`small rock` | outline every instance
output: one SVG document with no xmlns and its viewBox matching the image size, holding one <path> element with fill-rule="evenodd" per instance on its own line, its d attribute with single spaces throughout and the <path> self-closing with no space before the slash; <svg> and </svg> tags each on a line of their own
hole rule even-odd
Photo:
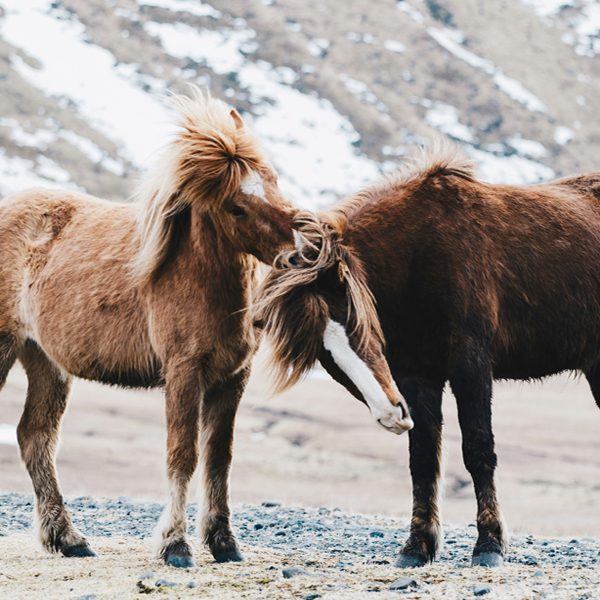
<svg viewBox="0 0 600 600">
<path fill-rule="evenodd" d="M 261 523 L 255 523 L 254 525 L 254 529 L 257 530 L 263 529 L 264 527 L 265 526 Z"/>
<path fill-rule="evenodd" d="M 487 594 L 491 592 L 491 589 L 487 586 L 481 584 L 474 587 L 473 592 L 475 596 L 481 596 Z"/>
<path fill-rule="evenodd" d="M 185 586 L 188 588 L 196 588 L 197 586 L 196 582 L 192 580 Z"/>
<path fill-rule="evenodd" d="M 541 577 L 545 576 L 545 573 L 543 571 L 539 570 L 532 575 L 532 577 Z"/>
<path fill-rule="evenodd" d="M 369 535 L 372 538 L 382 538 L 384 537 L 384 533 L 381 531 L 371 531 Z"/>
<path fill-rule="evenodd" d="M 279 501 L 265 501 L 261 503 L 263 507 L 281 507 L 282 503 Z"/>
<path fill-rule="evenodd" d="M 274 570 L 278 570 L 277 567 L 273 566 L 270 566 L 265 569 L 265 570 L 270 571 Z"/>
<path fill-rule="evenodd" d="M 177 587 L 180 585 L 179 583 L 167 581 L 167 580 L 160 579 L 155 582 L 156 587 L 169 587 L 174 588 L 172 587 Z"/>
<path fill-rule="evenodd" d="M 398 591 L 407 589 L 410 587 L 418 587 L 416 580 L 408 577 L 402 577 L 394 581 L 390 586 L 390 591 Z"/>
<path fill-rule="evenodd" d="M 275 536 L 280 536 L 278 537 L 285 536 L 286 536 L 286 532 L 284 531 L 279 531 L 275 533 Z"/>
<path fill-rule="evenodd" d="M 282 573 L 284 578 L 288 579 L 297 576 L 308 575 L 309 573 L 305 570 L 299 567 L 295 566 L 287 567 L 282 569 Z"/>
<path fill-rule="evenodd" d="M 304 597 L 305 600 L 315 600 L 322 597 L 322 595 L 317 593 L 313 593 L 315 594 L 309 594 Z"/>
<path fill-rule="evenodd" d="M 93 594 L 86 594 L 88 595 L 83 595 L 78 597 L 77 600 L 94 600 L 98 598 L 97 595 Z"/>
<path fill-rule="evenodd" d="M 155 574 L 153 572 L 149 571 L 142 573 L 138 578 L 138 580 L 142 581 L 144 580 L 153 579 L 155 578 Z"/>
</svg>

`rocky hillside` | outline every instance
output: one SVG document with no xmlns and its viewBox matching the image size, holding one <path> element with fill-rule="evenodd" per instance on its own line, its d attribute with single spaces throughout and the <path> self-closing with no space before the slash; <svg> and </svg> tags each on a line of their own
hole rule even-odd
<svg viewBox="0 0 600 600">
<path fill-rule="evenodd" d="M 204 86 L 239 109 L 263 136 L 286 190 L 305 206 L 319 207 L 394 168 L 414 144 L 427 144 L 439 131 L 459 141 L 479 162 L 482 176 L 487 180 L 520 183 L 535 182 L 570 173 L 599 169 L 600 120 L 594 110 L 600 98 L 600 9 L 594 0 L 405 0 L 212 0 L 211 4 L 189 0 L 0 0 L 0 195 L 37 184 L 84 189 L 94 194 L 122 201 L 131 194 L 139 170 L 149 165 L 173 128 L 164 97 L 171 91 L 186 92 L 188 82 Z"/>
</svg>

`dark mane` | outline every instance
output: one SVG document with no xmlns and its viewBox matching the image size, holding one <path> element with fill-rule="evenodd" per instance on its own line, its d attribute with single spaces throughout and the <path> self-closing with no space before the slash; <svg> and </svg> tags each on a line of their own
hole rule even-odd
<svg viewBox="0 0 600 600">
<path fill-rule="evenodd" d="M 321 273 L 335 268 L 338 279 L 346 286 L 349 320 L 353 325 L 358 344 L 362 349 L 372 331 L 383 341 L 373 297 L 366 283 L 366 276 L 360 260 L 345 247 L 334 230 L 312 213 L 302 212 L 295 217 L 298 237 L 301 241 L 300 248 L 280 254 L 273 268 L 254 296 L 253 318 L 263 323 L 265 336 L 272 348 L 272 373 L 277 391 L 283 391 L 298 382 L 314 365 L 318 358 L 324 333 L 329 317 L 329 308 L 314 284 Z"/>
<path fill-rule="evenodd" d="M 330 225 L 338 234 L 342 234 L 350 218 L 364 205 L 387 197 L 403 188 L 420 186 L 429 178 L 439 176 L 454 176 L 471 181 L 475 180 L 476 168 L 475 163 L 459 146 L 445 138 L 436 138 L 430 147 L 420 146 L 410 158 L 393 172 L 387 175 L 381 180 L 369 186 L 355 194 L 339 201 L 330 209 L 320 213 L 320 217 Z"/>
</svg>

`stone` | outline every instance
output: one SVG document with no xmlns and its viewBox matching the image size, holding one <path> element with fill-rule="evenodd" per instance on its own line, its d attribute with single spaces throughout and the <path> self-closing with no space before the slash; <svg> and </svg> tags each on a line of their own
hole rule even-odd
<svg viewBox="0 0 600 600">
<path fill-rule="evenodd" d="M 85 595 L 80 596 L 75 600 L 94 600 L 98 598 L 97 595 L 93 594 L 87 594 Z"/>
<path fill-rule="evenodd" d="M 479 584 L 473 588 L 473 592 L 475 596 L 482 596 L 491 592 L 491 588 L 482 584 Z"/>
<path fill-rule="evenodd" d="M 376 531 L 370 531 L 369 536 L 372 538 L 383 538 L 385 534 L 381 531 L 374 530 Z"/>
<path fill-rule="evenodd" d="M 263 507 L 281 507 L 282 503 L 279 501 L 263 501 L 262 504 Z"/>
<path fill-rule="evenodd" d="M 178 583 L 169 581 L 161 579 L 160 579 L 155 582 L 156 587 L 171 587 L 169 588 L 177 587 L 181 584 Z"/>
<path fill-rule="evenodd" d="M 191 588 L 192 589 L 197 587 L 197 586 L 196 582 L 192 580 L 186 586 L 187 588 Z"/>
<path fill-rule="evenodd" d="M 541 577 L 545 576 L 545 573 L 543 571 L 539 570 L 532 575 L 532 577 Z"/>
<path fill-rule="evenodd" d="M 304 600 L 315 600 L 318 598 L 322 598 L 322 595 L 317 593 L 312 593 L 314 594 L 309 594 L 304 597 Z"/>
<path fill-rule="evenodd" d="M 418 587 L 416 580 L 409 577 L 402 577 L 394 581 L 390 586 L 390 591 L 398 591 L 405 590 L 411 587 Z"/>
<path fill-rule="evenodd" d="M 290 567 L 286 567 L 282 569 L 282 573 L 284 578 L 288 579 L 293 577 L 306 575 L 310 574 L 305 570 L 296 566 L 292 566 Z"/>
<path fill-rule="evenodd" d="M 149 571 L 142 573 L 138 578 L 138 580 L 142 581 L 145 580 L 153 579 L 155 578 L 155 574 L 153 572 Z"/>
</svg>

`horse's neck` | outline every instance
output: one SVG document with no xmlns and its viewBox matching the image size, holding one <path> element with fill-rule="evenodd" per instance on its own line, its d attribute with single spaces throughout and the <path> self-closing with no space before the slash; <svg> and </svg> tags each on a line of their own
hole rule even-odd
<svg viewBox="0 0 600 600">
<path fill-rule="evenodd" d="M 259 261 L 250 255 L 240 252 L 233 247 L 230 241 L 216 219 L 209 214 L 193 211 L 190 220 L 189 238 L 182 248 L 185 260 L 188 264 L 188 268 L 196 271 L 200 285 L 217 287 L 228 294 L 228 299 L 235 304 L 244 303 L 248 301 L 249 288 L 255 283 L 255 272 Z"/>
</svg>

